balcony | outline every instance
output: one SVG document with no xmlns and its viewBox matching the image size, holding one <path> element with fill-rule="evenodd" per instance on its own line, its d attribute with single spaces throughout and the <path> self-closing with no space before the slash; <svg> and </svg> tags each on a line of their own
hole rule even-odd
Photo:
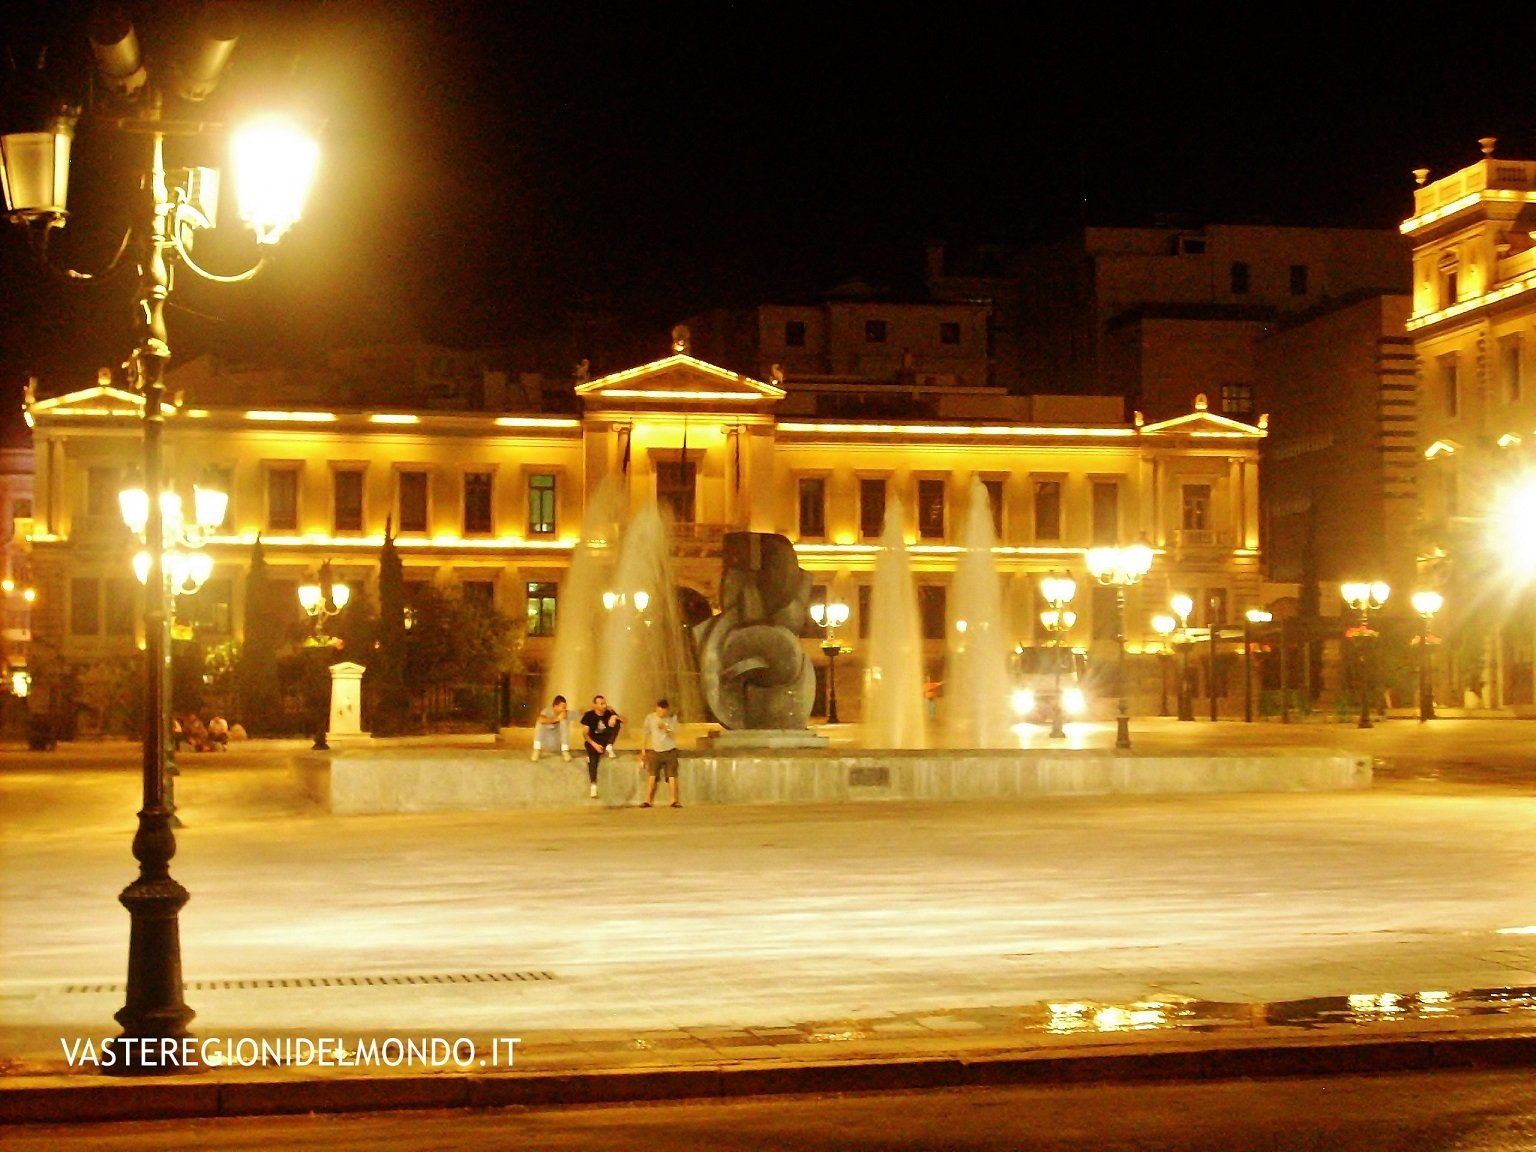
<svg viewBox="0 0 1536 1152">
<path fill-rule="evenodd" d="M 1476 163 L 1415 190 L 1415 218 L 1451 205 L 1467 196 L 1487 192 L 1499 193 L 1528 191 L 1536 188 L 1536 162 L 1490 158 Z"/>
</svg>

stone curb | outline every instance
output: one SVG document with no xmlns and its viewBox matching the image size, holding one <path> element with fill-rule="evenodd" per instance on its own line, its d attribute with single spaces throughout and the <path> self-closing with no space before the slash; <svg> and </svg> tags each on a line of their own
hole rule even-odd
<svg viewBox="0 0 1536 1152">
<path fill-rule="evenodd" d="M 0 1124 L 70 1123 L 424 1109 L 545 1107 L 837 1092 L 890 1091 L 981 1086 L 1107 1083 L 1354 1074 L 1524 1066 L 1536 1063 L 1536 1034 L 1509 1036 L 1440 1036 L 1422 1039 L 1371 1040 L 1066 1054 L 1041 1049 L 989 1057 L 944 1057 L 805 1063 L 772 1062 L 628 1070 L 413 1076 L 337 1076 L 326 1079 L 223 1081 L 200 1079 L 127 1081 L 73 1077 L 63 1084 L 7 1087 L 0 1081 Z"/>
</svg>

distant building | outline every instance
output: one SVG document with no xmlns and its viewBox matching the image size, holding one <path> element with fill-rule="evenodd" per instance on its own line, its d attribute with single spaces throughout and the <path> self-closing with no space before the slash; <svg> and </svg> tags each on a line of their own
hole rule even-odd
<svg viewBox="0 0 1536 1152">
<path fill-rule="evenodd" d="M 1256 392 L 1256 341 L 1277 319 L 1369 291 L 1406 290 L 1402 238 L 1383 230 L 1212 224 L 1195 227 L 1089 227 L 1003 255 L 994 251 L 980 267 L 966 254 L 929 250 L 928 287 L 934 298 L 984 300 L 991 304 L 996 379 L 1011 391 L 1117 395 L 1152 420 L 1183 411 L 1191 394 L 1206 393 L 1213 412 L 1248 420 L 1273 406 Z"/>
<path fill-rule="evenodd" d="M 1272 581 L 1302 585 L 1303 614 L 1336 616 L 1340 581 L 1383 579 L 1400 592 L 1410 588 L 1415 572 L 1415 499 L 1417 386 L 1412 346 L 1404 327 L 1411 306 L 1407 294 L 1368 294 L 1364 298 L 1286 317 L 1256 342 L 1256 390 L 1270 403 L 1271 434 L 1263 446 L 1266 569 Z"/>
<path fill-rule="evenodd" d="M 1069 572 L 1080 580 L 1078 645 L 1114 644 L 1113 593 L 1090 585 L 1083 555 L 1093 544 L 1144 541 L 1158 551 L 1151 575 L 1128 595 L 1127 631 L 1133 653 L 1156 644 L 1148 622 L 1175 590 L 1190 593 L 1200 606 L 1194 624 L 1235 620 L 1261 597 L 1258 493 L 1260 428 L 1196 407 L 1164 422 L 1125 420 L 1118 402 L 1091 397 L 1010 396 L 991 389 L 988 411 L 936 416 L 915 407 L 875 419 L 795 413 L 796 393 L 784 385 L 693 356 L 684 332 L 668 357 L 568 386 L 579 412 L 438 407 L 358 380 L 350 393 L 322 380 L 311 397 L 254 387 L 209 396 L 187 384 L 196 374 L 175 372 L 171 387 L 188 391 L 165 427 L 166 474 L 182 489 L 205 482 L 230 493 L 226 521 L 208 543 L 215 571 L 200 591 L 178 602 L 178 617 L 209 645 L 239 638 L 244 628 L 244 576 L 259 533 L 272 580 L 297 617 L 296 589 L 323 561 L 366 598 L 376 596 L 378 554 L 387 520 L 397 535 L 407 585 L 431 584 L 481 596 L 524 621 L 523 659 L 547 669 L 575 544 L 598 487 L 616 482 L 633 510 L 655 499 L 670 512 L 673 561 L 681 593 L 697 605 L 717 598 L 723 535 L 741 529 L 782 533 L 793 542 L 821 597 L 842 600 L 853 610 L 845 634 L 854 651 L 838 664 L 850 717 L 857 713 L 875 557 L 887 509 L 900 501 L 916 576 L 926 645 L 933 668 L 943 659 L 955 576 L 974 482 L 981 484 L 994 533 L 1011 641 L 1043 646 L 1037 583 L 1047 574 Z M 105 384 L 31 402 L 38 462 L 31 546 L 51 641 L 78 666 L 132 654 L 141 625 L 130 559 L 136 546 L 119 519 L 116 493 L 136 475 L 141 450 L 140 399 Z M 887 371 L 892 361 L 857 351 L 864 323 L 883 318 L 888 341 L 917 338 L 939 323 L 963 323 L 954 377 L 980 372 L 981 314 L 968 308 L 881 312 L 871 305 L 823 311 L 838 336 L 816 337 L 818 376 Z M 763 332 L 779 337 L 796 312 L 757 311 L 755 348 L 780 364 L 781 347 L 764 351 Z M 814 628 L 803 642 L 821 675 L 825 668 Z M 917 391 L 971 390 L 971 384 L 918 384 Z"/>
<path fill-rule="evenodd" d="M 740 372 L 783 383 L 789 394 L 779 411 L 794 414 L 856 417 L 961 415 L 968 409 L 985 410 L 1007 391 L 993 387 L 988 331 L 989 305 L 984 303 L 895 300 L 868 285 L 855 282 L 834 290 L 827 300 L 809 304 L 768 304 L 744 310 L 715 310 L 687 321 L 700 355 Z"/>
<path fill-rule="evenodd" d="M 1488 705 L 1528 708 L 1536 703 L 1536 556 L 1531 547 L 1536 471 L 1536 209 L 1536 162 L 1495 158 L 1493 138 L 1486 138 L 1480 161 L 1432 182 L 1421 169 L 1412 214 L 1400 227 L 1413 246 L 1413 307 L 1407 323 L 1419 371 L 1421 576 L 1445 593 L 1444 623 L 1454 633 L 1448 654 L 1456 688 L 1479 691 Z"/>
</svg>

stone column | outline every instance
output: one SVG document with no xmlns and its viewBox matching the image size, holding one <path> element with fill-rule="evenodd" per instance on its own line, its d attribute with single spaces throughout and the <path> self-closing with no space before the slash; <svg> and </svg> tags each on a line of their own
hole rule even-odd
<svg viewBox="0 0 1536 1152">
<path fill-rule="evenodd" d="M 333 741 L 338 737 L 360 737 L 368 735 L 361 731 L 360 692 L 364 666 L 349 661 L 330 665 L 329 670 L 332 682 L 328 734 L 328 741 Z"/>
</svg>

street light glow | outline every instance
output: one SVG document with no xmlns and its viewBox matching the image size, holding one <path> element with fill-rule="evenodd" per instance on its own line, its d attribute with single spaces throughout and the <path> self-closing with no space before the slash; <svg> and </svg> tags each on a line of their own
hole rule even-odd
<svg viewBox="0 0 1536 1152">
<path fill-rule="evenodd" d="M 255 231 L 258 245 L 275 244 L 300 218 L 318 167 L 319 148 L 317 143 L 291 125 L 280 120 L 266 119 L 248 125 L 237 133 L 230 144 L 240 218 Z"/>
</svg>

